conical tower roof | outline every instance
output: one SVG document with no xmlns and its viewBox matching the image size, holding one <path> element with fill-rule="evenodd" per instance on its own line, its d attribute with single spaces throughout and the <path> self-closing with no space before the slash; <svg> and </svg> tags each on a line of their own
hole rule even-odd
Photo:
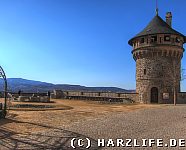
<svg viewBox="0 0 186 150">
<path fill-rule="evenodd" d="M 183 37 L 185 41 L 186 41 L 186 40 L 185 36 L 172 28 L 158 15 L 156 15 L 150 22 L 141 32 L 131 39 L 130 39 L 128 43 L 131 45 L 132 45 L 132 41 L 136 38 L 148 35 L 157 34 L 170 34 L 179 35 Z"/>
</svg>

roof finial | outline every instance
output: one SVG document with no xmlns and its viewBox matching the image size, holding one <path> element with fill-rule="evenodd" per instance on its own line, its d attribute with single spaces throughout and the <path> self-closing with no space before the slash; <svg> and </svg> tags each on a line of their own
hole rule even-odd
<svg viewBox="0 0 186 150">
<path fill-rule="evenodd" d="M 158 10 L 159 12 L 158 7 L 158 0 L 156 0 L 156 15 L 158 15 Z"/>
</svg>

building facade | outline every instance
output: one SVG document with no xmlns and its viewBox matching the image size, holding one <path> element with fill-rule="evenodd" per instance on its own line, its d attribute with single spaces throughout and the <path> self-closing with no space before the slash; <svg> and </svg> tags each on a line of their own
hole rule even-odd
<svg viewBox="0 0 186 150">
<path fill-rule="evenodd" d="M 147 26 L 147 27 L 134 37 L 127 42 L 133 47 L 132 53 L 134 59 L 136 62 L 136 91 L 138 94 L 138 101 L 141 103 L 174 103 L 174 98 L 179 96 L 180 91 L 181 69 L 181 58 L 182 60 L 184 50 L 183 45 L 186 41 L 185 36 L 172 28 L 172 15 L 170 11 L 166 15 L 166 22 L 157 13 L 156 15 Z"/>
</svg>

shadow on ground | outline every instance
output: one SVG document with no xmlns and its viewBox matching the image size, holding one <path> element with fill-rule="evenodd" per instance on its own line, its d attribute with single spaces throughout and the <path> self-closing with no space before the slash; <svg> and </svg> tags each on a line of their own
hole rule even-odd
<svg viewBox="0 0 186 150">
<path fill-rule="evenodd" d="M 101 148 L 97 147 L 97 143 L 95 140 L 78 133 L 73 132 L 56 127 L 40 124 L 28 122 L 25 122 L 17 121 L 13 119 L 2 119 L 4 120 L 0 120 L 0 150 L 20 150 L 24 149 L 35 150 L 47 150 L 45 149 L 52 150 L 70 150 L 74 149 L 70 146 L 71 142 L 71 139 L 76 138 L 80 139 L 78 138 L 84 139 L 89 138 L 91 141 L 91 146 L 90 150 L 97 150 Z M 36 127 L 42 127 L 47 129 L 47 131 L 43 131 L 35 133 L 18 133 L 9 130 L 2 126 L 5 124 L 9 124 L 7 123 L 27 124 L 32 125 Z M 84 150 L 87 148 L 83 147 L 79 148 L 78 147 L 75 149 L 80 150 Z M 75 142 L 75 146 L 77 146 L 77 142 Z"/>
</svg>

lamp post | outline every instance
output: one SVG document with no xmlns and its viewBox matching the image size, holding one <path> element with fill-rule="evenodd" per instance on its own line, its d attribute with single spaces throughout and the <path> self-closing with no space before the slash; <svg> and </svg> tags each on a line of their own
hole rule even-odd
<svg viewBox="0 0 186 150">
<path fill-rule="evenodd" d="M 7 80 L 6 75 L 2 67 L 0 65 L 0 77 L 2 77 L 4 81 L 4 100 L 5 98 L 4 107 L 3 114 L 5 118 L 7 111 Z"/>
</svg>

